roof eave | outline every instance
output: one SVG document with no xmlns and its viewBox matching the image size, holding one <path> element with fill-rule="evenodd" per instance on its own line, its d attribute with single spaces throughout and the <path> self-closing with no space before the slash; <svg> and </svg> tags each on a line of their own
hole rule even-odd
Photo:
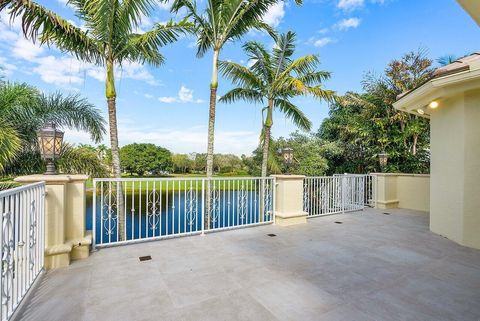
<svg viewBox="0 0 480 321">
<path fill-rule="evenodd" d="M 435 100 L 442 100 L 456 95 L 469 90 L 480 88 L 480 69 L 464 71 L 453 74 L 447 75 L 432 79 L 423 85 L 399 98 L 393 105 L 396 109 L 414 114 L 422 117 L 429 118 L 428 113 L 421 115 L 417 112 L 418 109 L 423 108 L 431 102 Z"/>
</svg>

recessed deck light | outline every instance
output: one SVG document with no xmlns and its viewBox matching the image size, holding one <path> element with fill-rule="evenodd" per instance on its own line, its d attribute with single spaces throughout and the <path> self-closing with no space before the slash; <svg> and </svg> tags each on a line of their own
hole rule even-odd
<svg viewBox="0 0 480 321">
<path fill-rule="evenodd" d="M 438 107 L 439 105 L 440 104 L 436 101 L 431 101 L 433 102 L 430 102 L 428 106 L 430 107 L 428 108 L 434 109 Z"/>
</svg>

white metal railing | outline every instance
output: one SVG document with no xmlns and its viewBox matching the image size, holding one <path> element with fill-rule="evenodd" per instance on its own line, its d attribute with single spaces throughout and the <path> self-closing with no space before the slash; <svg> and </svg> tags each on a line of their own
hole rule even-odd
<svg viewBox="0 0 480 321">
<path fill-rule="evenodd" d="M 270 223 L 274 221 L 274 196 L 275 178 L 244 177 L 240 178 L 198 178 L 123 178 L 119 179 L 111 178 L 94 179 L 93 208 L 93 232 L 94 238 L 93 247 L 98 247 L 157 239 L 198 234 L 226 229 Z"/>
<path fill-rule="evenodd" d="M 45 186 L 44 181 L 3 191 L 0 191 L 0 209 L 2 224 L 2 229 L 0 234 L 1 254 L 1 282 L 0 286 L 1 320 L 9 320 L 12 316 L 39 275 L 43 271 L 44 263 L 44 249 L 45 245 L 44 232 L 44 208 Z"/>
<path fill-rule="evenodd" d="M 375 177 L 371 175 L 337 174 L 333 176 L 313 177 L 306 177 L 304 180 L 304 190 L 303 197 L 304 211 L 307 212 L 309 217 L 334 214 L 360 210 L 367 206 L 371 206 L 375 198 L 373 194 L 375 191 Z"/>
</svg>

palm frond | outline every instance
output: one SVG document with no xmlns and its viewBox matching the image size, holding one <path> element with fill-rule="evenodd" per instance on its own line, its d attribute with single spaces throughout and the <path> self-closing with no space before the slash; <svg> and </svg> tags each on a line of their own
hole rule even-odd
<svg viewBox="0 0 480 321">
<path fill-rule="evenodd" d="M 85 99 L 77 95 L 68 95 L 66 96 L 59 93 L 48 95 L 41 95 L 34 106 L 36 117 L 40 124 L 47 122 L 53 122 L 59 126 L 88 132 L 94 142 L 99 142 L 106 131 L 105 125 L 106 123 L 99 110 L 97 109 Z"/>
<path fill-rule="evenodd" d="M 60 50 L 71 53 L 79 59 L 89 62 L 95 63 L 99 63 L 103 60 L 99 44 L 85 32 L 80 29 L 51 11 L 33 1 L 27 0 L 18 1 L 10 0 L 0 0 L 0 11 L 8 7 L 12 19 L 21 17 L 22 28 L 25 36 L 35 42 L 39 39 L 41 44 L 55 44 Z"/>
<path fill-rule="evenodd" d="M 272 62 L 275 67 L 275 77 L 281 74 L 286 68 L 289 62 L 289 60 L 295 50 L 295 46 L 294 42 L 296 36 L 294 32 L 289 31 L 285 34 L 280 35 L 276 42 L 276 44 L 272 51 Z"/>
<path fill-rule="evenodd" d="M 292 103 L 286 99 L 278 98 L 274 100 L 274 106 L 287 116 L 287 118 L 291 119 L 294 124 L 303 130 L 308 131 L 311 129 L 312 123 L 304 113 L 296 106 Z"/>
<path fill-rule="evenodd" d="M 159 66 L 164 62 L 164 58 L 158 51 L 159 48 L 176 41 L 181 35 L 192 30 L 193 26 L 190 22 L 183 20 L 179 22 L 174 22 L 172 20 L 165 24 L 156 24 L 154 28 L 151 30 L 142 34 L 131 34 L 125 47 L 114 54 L 114 59 L 121 61 L 125 59 L 133 61 L 146 62 L 154 66 Z"/>
<path fill-rule="evenodd" d="M 265 86 L 260 79 L 250 70 L 246 67 L 236 63 L 228 61 L 219 61 L 219 70 L 224 77 L 231 80 L 235 84 L 240 87 L 261 89 Z"/>
<path fill-rule="evenodd" d="M 13 160 L 21 148 L 21 140 L 17 131 L 9 124 L 4 120 L 0 118 L 0 173 L 2 172 L 7 164 Z"/>
<path fill-rule="evenodd" d="M 264 96 L 261 93 L 254 89 L 244 88 L 234 88 L 229 91 L 222 96 L 219 100 L 220 102 L 227 103 L 231 103 L 236 102 L 242 100 L 247 101 L 253 103 L 263 103 Z"/>
<path fill-rule="evenodd" d="M 79 147 L 75 147 L 69 144 L 64 144 L 58 162 L 57 160 L 57 165 L 60 172 L 68 174 L 87 174 L 94 177 L 104 177 L 108 176 L 108 169 L 102 162 L 94 151 Z"/>
</svg>

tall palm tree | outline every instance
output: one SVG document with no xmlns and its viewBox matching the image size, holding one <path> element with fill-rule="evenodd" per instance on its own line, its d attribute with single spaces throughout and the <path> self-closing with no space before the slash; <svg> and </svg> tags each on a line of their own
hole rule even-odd
<svg viewBox="0 0 480 321">
<path fill-rule="evenodd" d="M 90 133 L 91 139 L 96 142 L 100 141 L 105 131 L 105 122 L 99 111 L 86 100 L 77 95 L 63 95 L 58 93 L 47 95 L 40 92 L 35 88 L 26 84 L 2 82 L 0 86 L 0 173 L 8 167 L 12 169 L 19 169 L 18 158 L 23 154 L 36 150 L 37 144 L 37 131 L 46 123 L 52 121 L 62 127 L 80 130 Z"/>
<path fill-rule="evenodd" d="M 166 24 L 157 23 L 151 30 L 141 34 L 136 31 L 140 25 L 142 17 L 149 15 L 154 5 L 155 0 L 69 0 L 68 2 L 78 17 L 85 23 L 85 29 L 79 28 L 50 10 L 31 0 L 0 0 L 0 11 L 8 7 L 12 17 L 21 17 L 24 35 L 35 42 L 38 38 L 41 44 L 54 44 L 61 50 L 72 54 L 81 60 L 105 67 L 106 75 L 106 85 L 105 92 L 107 101 L 113 169 L 115 177 L 121 177 L 116 110 L 116 93 L 114 71 L 115 66 L 121 66 L 122 62 L 129 61 L 145 62 L 158 67 L 164 62 L 164 57 L 159 53 L 158 48 L 176 41 L 180 35 L 188 29 L 189 24 L 184 20 L 178 23 L 171 21 Z M 122 213 L 123 201 L 121 184 L 117 184 L 118 211 Z M 120 239 L 124 239 L 124 216 L 119 214 L 118 225 Z"/>
<path fill-rule="evenodd" d="M 210 86 L 209 114 L 208 127 L 207 163 L 206 170 L 207 177 L 211 177 L 213 173 L 214 139 L 214 134 L 218 79 L 218 64 L 220 52 L 228 41 L 234 41 L 239 39 L 252 28 L 265 30 L 273 35 L 274 32 L 266 23 L 262 22 L 263 17 L 270 7 L 282 0 L 208 0 L 203 12 L 198 11 L 196 0 L 174 0 L 171 11 L 177 14 L 180 9 L 187 9 L 187 18 L 192 20 L 195 27 L 197 38 L 197 56 L 202 57 L 210 48 L 213 52 L 212 71 Z M 296 0 L 296 4 L 301 4 L 303 0 Z"/>
<path fill-rule="evenodd" d="M 233 62 L 222 61 L 219 66 L 221 73 L 232 81 L 237 87 L 229 91 L 219 99 L 223 102 L 230 103 L 242 100 L 254 103 L 267 104 L 262 110 L 267 112 L 264 120 L 261 137 L 263 152 L 261 174 L 264 178 L 267 174 L 267 167 L 269 155 L 269 145 L 271 137 L 271 129 L 273 125 L 273 113 L 276 108 L 293 121 L 295 125 L 305 130 L 310 130 L 311 122 L 301 110 L 299 106 L 294 104 L 290 99 L 299 96 L 312 96 L 316 98 L 332 101 L 335 96 L 334 91 L 323 89 L 322 82 L 330 78 L 330 73 L 318 69 L 320 61 L 317 55 L 307 55 L 296 59 L 292 59 L 295 49 L 295 33 L 290 31 L 275 39 L 276 44 L 270 53 L 262 44 L 257 42 L 248 42 L 243 47 L 253 65 L 249 68 Z"/>
<path fill-rule="evenodd" d="M 153 7 L 154 1 L 150 0 L 122 1 L 118 0 L 68 0 L 70 6 L 74 9 L 76 14 L 86 25 L 82 29 L 32 0 L 0 0 L 0 11 L 8 7 L 12 18 L 21 17 L 24 35 L 35 42 L 38 38 L 41 44 L 55 44 L 60 50 L 72 54 L 81 60 L 90 63 L 94 63 L 105 67 L 106 75 L 106 85 L 105 92 L 107 100 L 114 174 L 119 178 L 121 173 L 118 146 L 117 122 L 116 117 L 116 95 L 114 69 L 116 65 L 120 65 L 125 61 L 137 61 L 142 63 L 146 62 L 154 66 L 159 66 L 164 62 L 164 58 L 158 51 L 158 47 L 174 42 L 183 31 L 187 28 L 188 24 L 184 21 L 178 23 L 156 24 L 151 30 L 141 34 L 136 31 L 140 24 L 142 16 L 148 16 Z"/>
</svg>

